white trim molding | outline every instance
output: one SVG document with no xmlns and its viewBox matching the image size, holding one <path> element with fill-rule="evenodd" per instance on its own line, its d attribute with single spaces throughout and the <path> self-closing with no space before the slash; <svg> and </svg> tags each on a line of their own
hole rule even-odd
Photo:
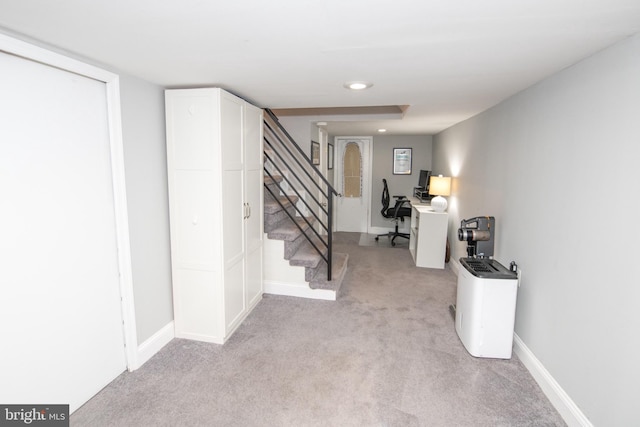
<svg viewBox="0 0 640 427">
<path fill-rule="evenodd" d="M 392 220 L 389 220 L 390 224 L 390 227 L 370 226 L 366 234 L 375 235 L 379 235 L 395 231 L 395 226 L 392 222 Z M 410 233 L 410 221 L 406 221 L 403 223 L 401 222 L 399 226 L 399 232 L 406 233 Z"/>
<path fill-rule="evenodd" d="M 137 361 L 138 365 L 133 369 L 138 369 L 156 354 L 175 337 L 175 331 L 174 322 L 172 321 L 138 346 L 137 353 Z"/>
<path fill-rule="evenodd" d="M 578 426 L 589 427 L 593 427 L 593 425 L 542 364 L 520 338 L 517 334 L 514 333 L 514 351 L 539 385 L 550 401 L 560 414 L 569 427 Z"/>
<path fill-rule="evenodd" d="M 461 265 L 458 260 L 451 257 L 448 264 L 450 268 L 451 271 L 457 276 L 458 276 Z"/>
</svg>

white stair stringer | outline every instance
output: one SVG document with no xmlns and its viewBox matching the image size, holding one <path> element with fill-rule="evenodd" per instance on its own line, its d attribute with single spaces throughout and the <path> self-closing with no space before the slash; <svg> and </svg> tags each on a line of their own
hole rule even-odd
<svg viewBox="0 0 640 427">
<path fill-rule="evenodd" d="M 337 291 L 329 289 L 312 289 L 309 284 L 305 279 L 305 267 L 299 266 L 291 266 L 289 262 L 283 258 L 284 248 L 284 241 L 269 239 L 266 234 L 263 243 L 263 264 L 264 292 L 269 294 L 290 296 L 324 300 L 330 300 L 335 301 L 337 297 Z"/>
</svg>

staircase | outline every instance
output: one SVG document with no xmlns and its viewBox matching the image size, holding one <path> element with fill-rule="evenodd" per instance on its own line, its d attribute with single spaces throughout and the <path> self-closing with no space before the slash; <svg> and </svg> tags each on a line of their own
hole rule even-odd
<svg viewBox="0 0 640 427">
<path fill-rule="evenodd" d="M 337 194 L 324 178 L 281 126 L 269 110 L 265 120 L 264 231 L 267 237 L 265 241 L 265 293 L 331 300 L 336 300 L 348 266 L 348 254 L 332 252 L 332 211 L 332 197 Z M 297 150 L 285 146 L 294 143 Z"/>
</svg>

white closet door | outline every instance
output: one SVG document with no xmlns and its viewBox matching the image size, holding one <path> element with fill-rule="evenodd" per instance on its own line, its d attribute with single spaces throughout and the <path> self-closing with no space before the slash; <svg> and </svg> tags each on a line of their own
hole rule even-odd
<svg viewBox="0 0 640 427">
<path fill-rule="evenodd" d="M 0 354 L 0 401 L 4 403 L 68 403 L 72 412 L 125 370 L 126 365 L 120 297 L 115 221 L 105 87 L 104 83 L 0 52 L 0 123 L 0 280 L 2 291 L 0 302 L 0 321 L 3 344 Z"/>
<path fill-rule="evenodd" d="M 245 280 L 247 305 L 250 307 L 256 304 L 262 296 L 263 287 L 262 282 L 262 262 L 263 216 L 262 206 L 263 196 L 263 178 L 264 174 L 263 167 L 263 119 L 262 110 L 251 105 L 245 104 L 244 128 L 245 174 L 245 201 L 250 208 L 248 217 L 245 221 L 246 225 L 246 276 Z"/>
<path fill-rule="evenodd" d="M 244 177 L 244 169 L 243 134 L 242 130 L 243 120 L 243 101 L 237 97 L 222 91 L 220 99 L 222 170 L 222 199 L 223 221 L 224 269 L 225 323 L 227 331 L 231 330 L 241 320 L 245 310 L 244 267 L 245 250 L 244 233 L 244 218 L 247 212 L 243 197 Z"/>
</svg>

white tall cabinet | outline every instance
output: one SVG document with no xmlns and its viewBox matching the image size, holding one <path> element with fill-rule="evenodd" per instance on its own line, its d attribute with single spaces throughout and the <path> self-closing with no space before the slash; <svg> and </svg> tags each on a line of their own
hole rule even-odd
<svg viewBox="0 0 640 427">
<path fill-rule="evenodd" d="M 219 88 L 192 89 L 167 90 L 165 94 L 167 134 L 167 145 L 175 335 L 179 337 L 223 344 L 262 298 L 263 180 L 263 133 L 262 110 Z"/>
</svg>

